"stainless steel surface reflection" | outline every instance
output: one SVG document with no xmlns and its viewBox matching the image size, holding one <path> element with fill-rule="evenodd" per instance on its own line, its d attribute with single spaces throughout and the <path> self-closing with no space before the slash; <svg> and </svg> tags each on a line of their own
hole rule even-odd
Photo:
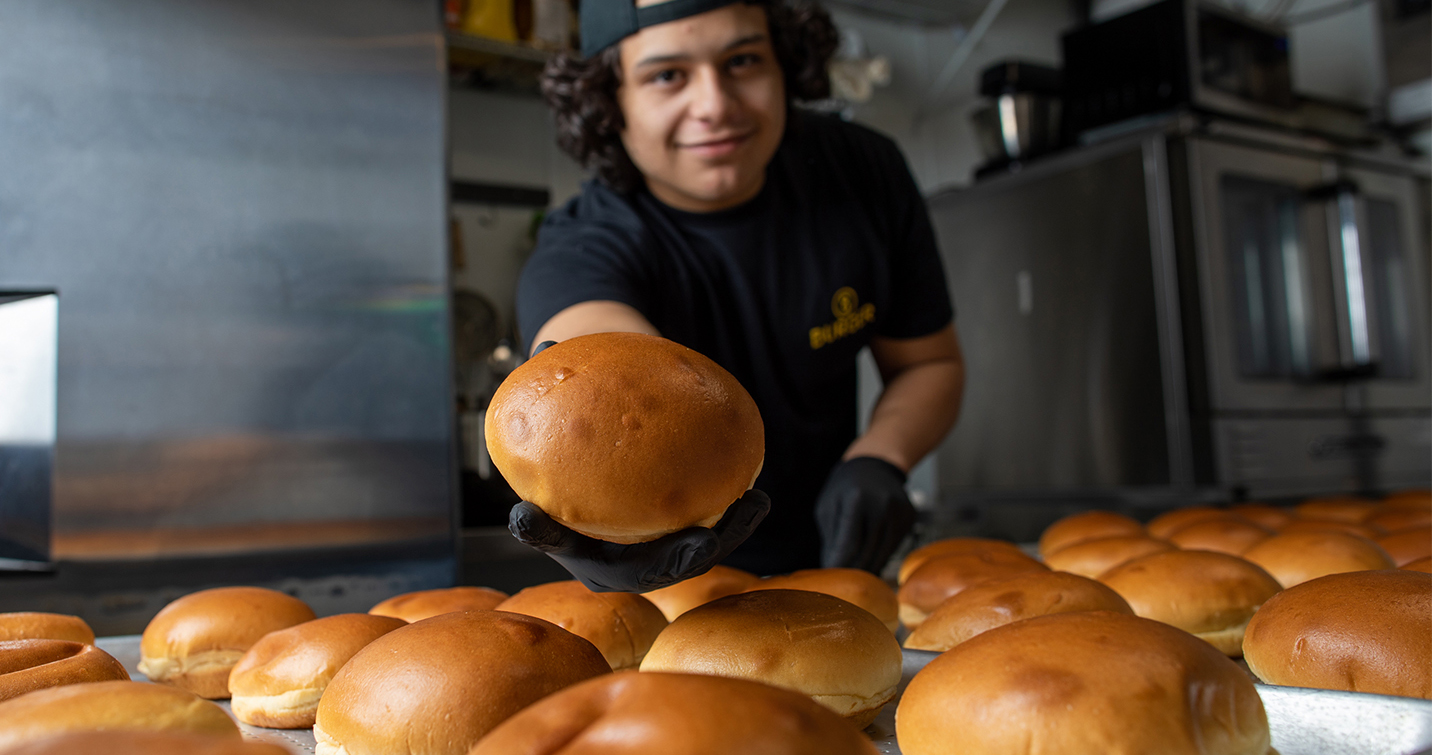
<svg viewBox="0 0 1432 755">
<path fill-rule="evenodd" d="M 60 560 L 154 557 L 432 539 L 451 556 L 451 404 L 445 233 L 444 52 L 435 5 L 409 0 L 330 2 L 143 0 L 127 2 L 16 0 L 0 11 L 0 288 L 41 287 L 60 291 L 54 553 Z"/>
<path fill-rule="evenodd" d="M 1057 145 L 1060 134 L 1060 100 L 1053 96 L 1023 93 L 1000 95 L 990 104 L 976 110 L 970 116 L 982 151 L 986 159 L 1007 161 L 1028 159 L 1050 150 Z"/>
<path fill-rule="evenodd" d="M 1053 490 L 1072 495 L 1075 491 L 1164 486 L 1179 482 L 1164 416 L 1168 413 L 1159 347 L 1159 307 L 1148 217 L 1145 212 L 1144 159 L 1138 150 L 1092 156 L 1088 162 L 1037 181 L 1016 177 L 966 190 L 941 193 L 930 199 L 931 220 L 941 242 L 969 370 L 960 420 L 938 452 L 941 494 L 965 491 Z"/>
</svg>

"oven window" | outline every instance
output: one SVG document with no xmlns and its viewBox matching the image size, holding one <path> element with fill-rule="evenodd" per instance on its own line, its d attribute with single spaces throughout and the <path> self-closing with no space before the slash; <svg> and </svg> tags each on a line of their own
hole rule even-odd
<svg viewBox="0 0 1432 755">
<path fill-rule="evenodd" d="M 1374 315 L 1374 336 L 1378 349 L 1379 377 L 1410 379 L 1415 376 L 1411 346 L 1410 304 L 1406 289 L 1409 273 L 1400 238 L 1398 208 L 1393 202 L 1368 197 L 1365 202 L 1370 251 L 1367 265 L 1372 297 L 1370 305 Z"/>
<path fill-rule="evenodd" d="M 1306 264 L 1300 232 L 1301 195 L 1296 187 L 1227 175 L 1220 182 L 1236 336 L 1238 369 L 1242 377 L 1277 379 L 1310 375 L 1308 289 Z"/>
</svg>

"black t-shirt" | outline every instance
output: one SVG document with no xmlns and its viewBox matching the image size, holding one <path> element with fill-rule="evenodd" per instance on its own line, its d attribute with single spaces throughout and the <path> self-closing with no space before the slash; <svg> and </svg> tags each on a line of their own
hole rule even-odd
<svg viewBox="0 0 1432 755">
<path fill-rule="evenodd" d="M 812 508 L 827 476 L 857 434 L 857 353 L 875 336 L 900 339 L 932 334 L 951 322 L 952 310 L 927 209 L 901 153 L 890 139 L 858 125 L 794 110 L 759 196 L 737 208 L 704 214 L 680 211 L 662 203 L 645 190 L 625 196 L 594 180 L 585 184 L 582 193 L 546 218 L 520 280 L 517 297 L 520 330 L 528 341 L 548 319 L 572 304 L 596 300 L 620 301 L 638 310 L 666 337 L 701 352 L 731 372 L 754 397 L 767 431 L 765 465 L 756 485 L 772 498 L 772 514 L 725 563 L 767 575 L 818 565 L 820 545 Z"/>
</svg>

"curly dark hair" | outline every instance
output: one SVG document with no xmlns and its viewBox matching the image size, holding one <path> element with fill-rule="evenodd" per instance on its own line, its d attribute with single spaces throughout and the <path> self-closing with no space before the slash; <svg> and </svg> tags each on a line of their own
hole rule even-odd
<svg viewBox="0 0 1432 755">
<path fill-rule="evenodd" d="M 547 62 L 541 81 L 542 93 L 555 112 L 558 146 L 614 189 L 627 194 L 641 187 L 645 181 L 622 145 L 620 134 L 625 125 L 616 94 L 621 82 L 620 50 L 616 44 L 588 59 L 569 53 L 560 53 Z M 796 0 L 789 6 L 782 0 L 744 0 L 748 3 L 766 8 L 770 36 L 784 79 L 788 109 L 793 102 L 822 100 L 831 96 L 827 65 L 839 44 L 839 33 L 826 10 L 811 0 Z"/>
</svg>

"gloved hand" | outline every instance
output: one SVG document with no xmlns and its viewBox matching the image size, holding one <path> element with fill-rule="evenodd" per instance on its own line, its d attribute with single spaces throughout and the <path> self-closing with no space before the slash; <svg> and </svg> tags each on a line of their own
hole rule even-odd
<svg viewBox="0 0 1432 755">
<path fill-rule="evenodd" d="M 554 520 L 534 504 L 523 500 L 510 511 L 509 530 L 520 541 L 549 555 L 592 591 L 643 592 L 667 586 L 704 573 L 724 558 L 751 534 L 769 512 L 770 500 L 762 491 L 752 489 L 731 505 L 721 519 L 712 528 L 692 527 L 643 543 L 621 544 L 598 540 L 576 532 Z"/>
<path fill-rule="evenodd" d="M 905 490 L 906 474 L 891 463 L 875 457 L 856 457 L 836 465 L 816 501 L 815 514 L 822 542 L 822 567 L 857 567 L 878 574 L 912 528 L 915 520 L 915 510 Z"/>
</svg>

